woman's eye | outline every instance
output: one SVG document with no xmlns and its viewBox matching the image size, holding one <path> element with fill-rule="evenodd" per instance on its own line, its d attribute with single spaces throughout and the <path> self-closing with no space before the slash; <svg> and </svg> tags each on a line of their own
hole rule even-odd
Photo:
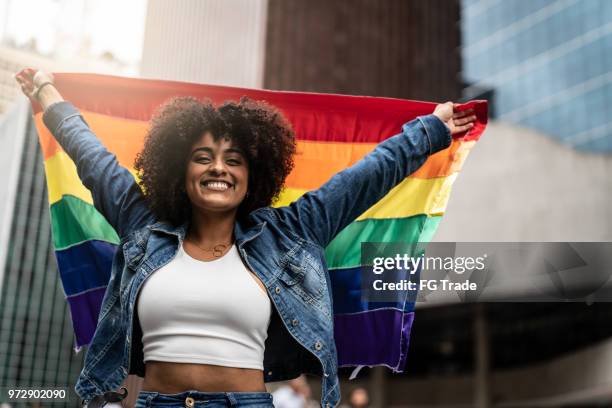
<svg viewBox="0 0 612 408">
<path fill-rule="evenodd" d="M 196 162 L 201 163 L 206 163 L 210 161 L 211 160 L 207 157 L 198 157 L 197 159 L 196 157 Z"/>
<path fill-rule="evenodd" d="M 231 159 L 227 160 L 227 163 L 231 165 L 239 165 L 242 163 L 239 160 L 235 159 Z"/>
</svg>

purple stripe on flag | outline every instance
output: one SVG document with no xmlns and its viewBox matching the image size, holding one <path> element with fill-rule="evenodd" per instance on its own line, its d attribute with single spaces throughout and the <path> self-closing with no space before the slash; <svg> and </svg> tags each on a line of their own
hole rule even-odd
<svg viewBox="0 0 612 408">
<path fill-rule="evenodd" d="M 334 315 L 334 323 L 335 341 L 337 346 L 339 366 L 376 365 L 384 364 L 401 373 L 405 367 L 411 328 L 414 316 L 414 312 L 405 312 L 395 309 L 380 309 L 359 313 Z"/>
<path fill-rule="evenodd" d="M 92 338 L 96 328 L 99 313 L 106 287 L 95 289 L 67 298 L 70 307 L 73 325 L 76 337 L 76 346 L 79 347 L 89 344 Z"/>
</svg>

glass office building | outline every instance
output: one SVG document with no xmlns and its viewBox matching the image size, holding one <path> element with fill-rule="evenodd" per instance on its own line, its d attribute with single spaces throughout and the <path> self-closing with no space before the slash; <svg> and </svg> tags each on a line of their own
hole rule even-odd
<svg viewBox="0 0 612 408">
<path fill-rule="evenodd" d="M 33 120 L 28 113 L 23 149 L 20 158 L 14 209 L 10 217 L 10 225 L 1 226 L 10 229 L 6 259 L 0 274 L 0 389 L 15 388 L 38 388 L 49 387 L 66 389 L 69 395 L 68 400 L 43 403 L 55 407 L 80 407 L 80 402 L 73 389 L 82 367 L 85 352 L 74 353 L 74 333 L 52 246 L 48 196 L 45 179 L 42 154 Z M 11 402 L 7 405 L 14 408 L 37 406 L 25 398 L 22 402 Z M 6 120 L 0 123 L 0 134 L 5 137 L 16 137 L 6 125 Z M 8 395 L 4 392 L 0 397 L 0 405 L 7 402 Z"/>
<path fill-rule="evenodd" d="M 472 97 L 483 94 L 483 90 L 491 90 L 494 96 L 494 115 L 500 120 L 536 129 L 555 138 L 562 143 L 584 151 L 612 152 L 612 0 L 462 0 L 462 44 L 463 78 L 467 85 L 463 96 Z"/>
</svg>

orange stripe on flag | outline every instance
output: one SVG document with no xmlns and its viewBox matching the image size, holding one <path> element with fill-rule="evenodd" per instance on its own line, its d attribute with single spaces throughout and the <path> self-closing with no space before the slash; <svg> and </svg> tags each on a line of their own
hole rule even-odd
<svg viewBox="0 0 612 408">
<path fill-rule="evenodd" d="M 286 183 L 286 187 L 299 189 L 312 190 L 318 188 L 338 172 L 354 164 L 375 148 L 376 143 L 358 143 L 324 142 L 305 140 L 298 140 L 294 169 L 288 177 Z M 93 131 L 109 151 L 113 152 L 123 166 L 132 170 L 136 156 L 142 149 L 148 126 L 147 122 L 114 117 L 86 111 L 81 112 Z M 475 141 L 465 141 L 454 139 L 449 149 L 438 152 L 429 158 L 421 168 L 411 175 L 412 178 L 428 179 L 439 177 L 445 177 L 460 171 L 464 160 Z M 41 130 L 40 139 L 45 160 L 53 156 L 62 149 L 50 133 L 42 123 L 42 114 L 38 112 L 35 116 L 37 128 Z"/>
<path fill-rule="evenodd" d="M 132 168 L 136 157 L 136 154 L 141 151 L 144 144 L 144 140 L 148 127 L 148 122 L 120 118 L 84 111 L 80 111 L 95 135 L 98 137 L 107 149 L 116 155 L 121 165 L 128 168 Z M 51 134 L 42 122 L 42 113 L 35 114 L 36 125 L 40 132 L 41 145 L 45 160 L 53 156 L 57 152 L 62 150 Z"/>
<path fill-rule="evenodd" d="M 318 188 L 338 172 L 354 164 L 375 148 L 376 144 L 364 143 L 346 143 L 299 141 L 294 169 L 287 179 L 286 186 L 292 188 L 311 190 Z M 475 141 L 463 141 L 454 139 L 450 147 L 433 155 L 414 173 L 409 177 L 419 179 L 428 179 L 448 176 L 459 172 L 466 157 Z"/>
</svg>

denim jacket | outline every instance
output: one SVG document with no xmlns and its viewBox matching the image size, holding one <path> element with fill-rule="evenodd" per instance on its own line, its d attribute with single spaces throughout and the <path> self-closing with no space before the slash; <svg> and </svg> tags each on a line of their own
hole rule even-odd
<svg viewBox="0 0 612 408">
<path fill-rule="evenodd" d="M 426 115 L 403 125 L 402 132 L 382 142 L 359 162 L 335 175 L 319 189 L 306 193 L 291 205 L 279 208 L 265 207 L 253 211 L 248 217 L 248 222 L 236 222 L 234 233 L 239 253 L 245 263 L 263 283 L 274 307 L 264 352 L 264 381 L 269 382 L 294 378 L 303 372 L 322 376 L 321 403 L 323 407 L 335 407 L 340 401 L 339 381 L 337 373 L 337 355 L 334 341 L 331 285 L 323 250 L 340 231 L 383 197 L 390 190 L 422 165 L 429 155 L 450 146 L 451 136 L 448 127 L 434 115 Z M 187 225 L 175 226 L 155 218 L 134 178 L 100 142 L 92 132 L 76 108 L 68 102 L 58 102 L 44 112 L 43 121 L 75 164 L 81 181 L 91 192 L 95 207 L 118 233 L 121 240 L 113 260 L 111 276 L 103 299 L 95 333 L 87 351 L 84 364 L 74 390 L 86 403 L 95 397 L 119 387 L 129 373 L 144 376 L 142 334 L 136 312 L 136 298 L 147 277 L 172 260 L 185 237 Z"/>
</svg>

